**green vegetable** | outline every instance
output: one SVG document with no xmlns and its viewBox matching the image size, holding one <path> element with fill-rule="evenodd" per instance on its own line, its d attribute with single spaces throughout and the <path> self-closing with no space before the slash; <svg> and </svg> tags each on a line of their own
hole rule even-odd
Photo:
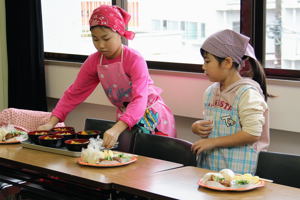
<svg viewBox="0 0 300 200">
<path fill-rule="evenodd" d="M 225 179 L 226 178 L 222 178 L 220 177 L 214 176 L 213 179 L 213 181 L 220 182 L 224 181 Z"/>
<path fill-rule="evenodd" d="M 249 184 L 249 181 L 247 180 L 238 180 L 237 179 L 236 184 L 243 185 Z"/>
<path fill-rule="evenodd" d="M 120 153 L 122 154 L 118 154 L 118 157 L 123 158 L 127 157 L 124 155 L 126 154 Z"/>
<path fill-rule="evenodd" d="M 108 156 L 104 158 L 105 160 L 112 161 L 114 159 L 110 156 Z"/>
</svg>

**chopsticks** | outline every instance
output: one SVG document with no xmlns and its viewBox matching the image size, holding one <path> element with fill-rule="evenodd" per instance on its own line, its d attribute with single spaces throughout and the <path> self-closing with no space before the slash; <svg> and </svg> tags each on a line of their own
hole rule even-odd
<svg viewBox="0 0 300 200">
<path fill-rule="evenodd" d="M 259 180 L 272 183 L 273 181 L 274 180 L 262 178 L 259 178 Z"/>
</svg>

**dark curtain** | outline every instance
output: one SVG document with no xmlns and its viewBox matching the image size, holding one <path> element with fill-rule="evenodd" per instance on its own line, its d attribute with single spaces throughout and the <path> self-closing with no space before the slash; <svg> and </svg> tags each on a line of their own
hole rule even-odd
<svg viewBox="0 0 300 200">
<path fill-rule="evenodd" d="M 5 0 L 6 12 L 7 47 L 8 59 L 8 101 L 9 107 L 32 110 L 47 111 L 47 107 L 45 85 L 44 56 L 43 41 L 42 19 L 41 4 L 41 0 L 28 0 L 24 1 L 16 0 Z"/>
</svg>

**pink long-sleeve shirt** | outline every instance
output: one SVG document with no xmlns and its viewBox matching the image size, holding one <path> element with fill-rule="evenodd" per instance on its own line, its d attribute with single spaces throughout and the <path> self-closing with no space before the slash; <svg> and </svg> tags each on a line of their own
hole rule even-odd
<svg viewBox="0 0 300 200">
<path fill-rule="evenodd" d="M 127 124 L 131 129 L 142 117 L 148 104 L 150 103 L 148 97 L 151 96 L 151 99 L 161 99 L 160 94 L 161 90 L 153 85 L 153 81 L 149 74 L 146 62 L 138 52 L 124 45 L 123 50 L 123 67 L 125 72 L 131 80 L 132 84 L 132 101 L 128 105 L 125 112 L 120 116 L 118 120 L 121 120 Z M 60 119 L 60 121 L 64 121 L 68 114 L 70 112 L 79 104 L 83 102 L 94 90 L 100 82 L 97 73 L 97 65 L 99 64 L 101 53 L 97 52 L 88 57 L 81 67 L 76 79 L 73 83 L 64 93 L 63 97 L 61 98 L 52 112 L 52 114 Z M 107 59 L 103 56 L 102 64 L 108 64 L 121 61 L 121 55 L 113 59 Z"/>
</svg>

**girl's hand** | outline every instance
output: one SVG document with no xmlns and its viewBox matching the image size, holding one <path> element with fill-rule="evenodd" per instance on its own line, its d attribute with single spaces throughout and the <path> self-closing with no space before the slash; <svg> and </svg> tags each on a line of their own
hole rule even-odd
<svg viewBox="0 0 300 200">
<path fill-rule="evenodd" d="M 45 124 L 42 125 L 37 128 L 37 130 L 50 130 L 55 127 L 55 126 L 59 121 L 59 119 L 55 116 L 51 116 L 49 121 Z"/>
<path fill-rule="evenodd" d="M 103 146 L 106 148 L 112 148 L 115 144 L 117 142 L 118 138 L 121 133 L 122 132 L 120 132 L 116 130 L 113 127 L 105 131 L 103 138 Z"/>
<path fill-rule="evenodd" d="M 204 151 L 206 151 L 212 149 L 216 147 L 215 138 L 209 138 L 207 139 L 201 139 L 197 141 L 192 145 L 191 149 L 194 153 L 198 155 L 199 154 Z"/>
<path fill-rule="evenodd" d="M 192 125 L 192 131 L 193 133 L 198 135 L 203 138 L 207 138 L 213 128 L 213 121 L 209 120 L 199 120 L 195 122 Z"/>
<path fill-rule="evenodd" d="M 37 128 L 37 130 L 47 130 L 47 131 L 52 129 L 53 127 L 54 129 L 54 125 L 50 123 L 45 123 L 47 124 L 42 125 Z"/>
<path fill-rule="evenodd" d="M 120 134 L 127 128 L 128 128 L 128 125 L 124 122 L 120 120 L 119 120 L 113 127 L 105 131 L 103 138 L 103 146 L 106 148 L 112 148 L 115 144 L 117 141 Z"/>
</svg>

